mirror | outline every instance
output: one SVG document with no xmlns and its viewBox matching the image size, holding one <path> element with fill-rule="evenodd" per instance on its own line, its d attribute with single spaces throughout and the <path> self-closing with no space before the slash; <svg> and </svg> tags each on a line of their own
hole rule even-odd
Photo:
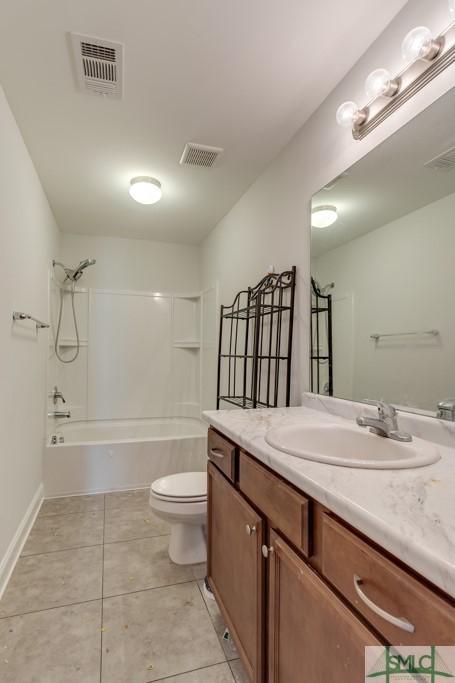
<svg viewBox="0 0 455 683">
<path fill-rule="evenodd" d="M 421 410 L 434 414 L 440 401 L 455 396 L 455 95 L 454 88 L 383 143 L 316 194 L 312 203 L 311 271 L 312 277 L 311 388 L 313 392 L 352 400 L 381 399 L 409 410 Z"/>
</svg>

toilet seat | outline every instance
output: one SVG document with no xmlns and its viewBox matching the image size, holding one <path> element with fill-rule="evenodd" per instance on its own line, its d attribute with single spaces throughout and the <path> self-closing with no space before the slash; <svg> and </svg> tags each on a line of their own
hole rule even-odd
<svg viewBox="0 0 455 683">
<path fill-rule="evenodd" d="M 195 503 L 207 501 L 207 476 L 205 472 L 185 472 L 163 477 L 153 482 L 151 486 L 151 495 L 154 499 L 159 500 L 177 503 Z"/>
</svg>

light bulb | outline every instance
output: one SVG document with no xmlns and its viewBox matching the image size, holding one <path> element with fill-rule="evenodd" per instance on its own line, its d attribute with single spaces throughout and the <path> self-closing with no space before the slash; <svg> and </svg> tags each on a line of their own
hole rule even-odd
<svg viewBox="0 0 455 683">
<path fill-rule="evenodd" d="M 453 20 L 455 17 L 455 0 L 449 0 L 449 12 Z"/>
<path fill-rule="evenodd" d="M 319 228 L 326 228 L 335 223 L 338 218 L 338 212 L 336 207 L 332 205 L 328 205 L 326 206 L 321 206 L 317 207 L 312 210 L 311 223 L 312 227 Z"/>
<path fill-rule="evenodd" d="M 159 201 L 162 196 L 161 183 L 156 179 L 146 176 L 141 176 L 131 179 L 130 184 L 129 193 L 132 198 L 139 203 L 144 204 L 153 204 Z"/>
<path fill-rule="evenodd" d="M 353 127 L 354 125 L 363 123 L 366 119 L 366 115 L 364 111 L 360 111 L 355 102 L 347 101 L 340 105 L 336 113 L 336 120 L 339 125 L 345 127 Z"/>
<path fill-rule="evenodd" d="M 383 96 L 391 97 L 396 94 L 398 87 L 398 82 L 393 78 L 388 70 L 380 68 L 371 73 L 366 80 L 365 85 L 365 90 L 368 97 L 374 99 L 382 95 Z"/>
<path fill-rule="evenodd" d="M 405 37 L 402 44 L 402 55 L 404 60 L 410 63 L 420 59 L 432 60 L 436 57 L 440 50 L 440 43 L 434 40 L 432 33 L 429 28 L 422 26 L 412 29 Z"/>
</svg>

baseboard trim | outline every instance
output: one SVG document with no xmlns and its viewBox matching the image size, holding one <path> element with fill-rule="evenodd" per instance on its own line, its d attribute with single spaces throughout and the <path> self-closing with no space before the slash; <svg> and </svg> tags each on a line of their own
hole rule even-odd
<svg viewBox="0 0 455 683">
<path fill-rule="evenodd" d="M 13 537 L 5 554 L 0 563 L 0 599 L 1 599 L 25 543 L 39 511 L 43 498 L 43 484 L 40 484 L 32 499 L 22 520 Z"/>
</svg>

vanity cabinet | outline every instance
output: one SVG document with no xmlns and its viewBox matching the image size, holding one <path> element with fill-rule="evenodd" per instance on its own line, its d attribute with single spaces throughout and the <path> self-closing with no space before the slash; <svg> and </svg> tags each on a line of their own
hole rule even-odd
<svg viewBox="0 0 455 683">
<path fill-rule="evenodd" d="M 359 683 L 364 680 L 365 645 L 455 645 L 455 602 L 417 575 L 316 502 L 211 428 L 209 432 L 208 497 L 208 578 L 218 604 L 245 666 L 251 683 Z"/>
</svg>

